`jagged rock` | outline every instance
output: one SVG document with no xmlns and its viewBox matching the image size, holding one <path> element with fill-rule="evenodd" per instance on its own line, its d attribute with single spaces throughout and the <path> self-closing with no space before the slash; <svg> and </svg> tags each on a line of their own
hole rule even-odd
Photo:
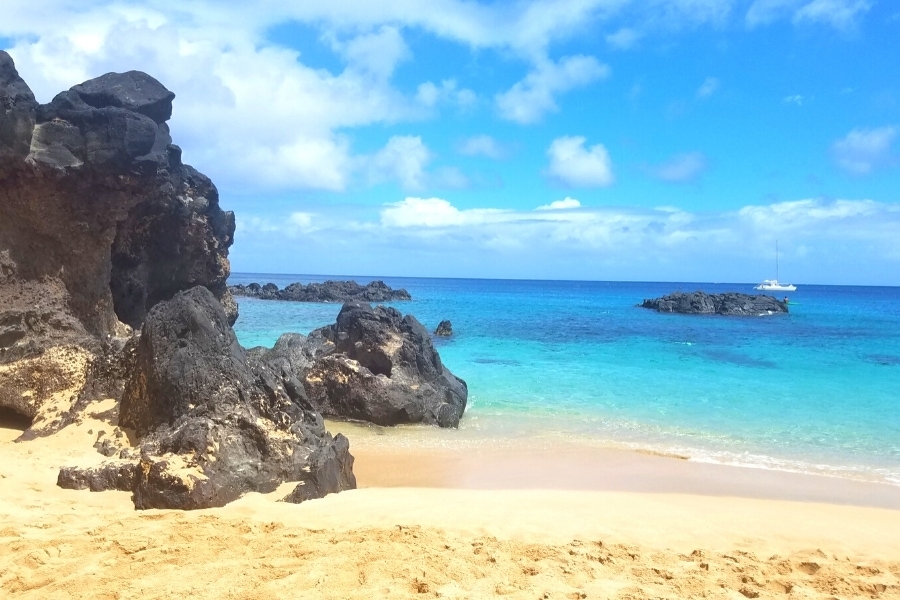
<svg viewBox="0 0 900 600">
<path fill-rule="evenodd" d="M 788 312 L 787 303 L 766 295 L 750 295 L 738 293 L 708 294 L 701 291 L 690 293 L 677 292 L 655 299 L 645 299 L 640 307 L 655 309 L 660 312 L 690 314 L 716 314 L 732 316 L 757 316 Z"/>
<path fill-rule="evenodd" d="M 446 427 L 457 427 L 467 402 L 467 387 L 465 382 L 454 375 L 443 365 L 427 331 L 412 315 L 403 316 L 396 309 L 382 306 L 373 309 L 368 303 L 348 302 L 342 307 L 335 324 L 315 331 L 306 339 L 283 337 L 264 358 L 274 364 L 289 365 L 293 376 L 302 380 L 310 403 L 327 417 L 368 421 L 380 425 L 421 422 Z"/>
<path fill-rule="evenodd" d="M 35 125 L 35 111 L 38 104 L 31 90 L 19 76 L 11 58 L 7 53 L 0 51 L 0 162 L 24 160 L 30 151 L 32 133 Z"/>
<path fill-rule="evenodd" d="M 8 406 L 35 420 L 30 434 L 50 432 L 68 422 L 66 416 L 80 402 L 104 393 L 120 394 L 121 376 L 98 363 L 114 363 L 132 328 L 139 328 L 149 308 L 181 290 L 204 284 L 226 305 L 232 323 L 238 310 L 225 285 L 230 270 L 227 255 L 234 234 L 234 217 L 219 208 L 217 188 L 206 177 L 181 162 L 181 151 L 172 141 L 167 124 L 174 95 L 151 76 L 137 72 L 107 74 L 60 93 L 47 105 L 39 105 L 7 53 L 0 51 L 0 406 Z M 43 383 L 24 401 L 30 377 L 39 377 Z"/>
<path fill-rule="evenodd" d="M 382 281 L 374 281 L 362 286 L 354 281 L 335 281 L 329 280 L 323 283 L 311 283 L 305 286 L 298 282 L 290 284 L 280 291 L 274 283 L 268 283 L 264 285 L 253 283 L 246 285 L 238 284 L 228 288 L 233 295 L 265 299 L 305 302 L 345 302 L 349 301 L 378 302 L 403 301 L 412 299 L 409 293 L 404 289 L 393 290 Z"/>
<path fill-rule="evenodd" d="M 224 505 L 248 491 L 270 492 L 284 481 L 298 481 L 303 489 L 295 498 L 301 500 L 355 487 L 348 444 L 341 434 L 333 438 L 325 430 L 321 416 L 311 408 L 302 394 L 283 383 L 268 364 L 249 354 L 239 345 L 222 307 L 205 287 L 195 287 L 155 306 L 147 316 L 136 351 L 135 365 L 123 393 L 119 424 L 134 429 L 141 438 L 141 460 L 134 487 L 135 507 L 193 509 Z"/>
<path fill-rule="evenodd" d="M 434 331 L 434 335 L 438 336 L 447 337 L 451 336 L 453 332 L 452 329 L 452 323 L 448 320 L 442 320 Z"/>
</svg>

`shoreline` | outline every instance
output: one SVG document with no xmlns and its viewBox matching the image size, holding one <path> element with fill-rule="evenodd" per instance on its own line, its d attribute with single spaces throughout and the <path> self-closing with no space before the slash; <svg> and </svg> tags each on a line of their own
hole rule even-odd
<svg viewBox="0 0 900 600">
<path fill-rule="evenodd" d="M 422 428 L 390 430 L 359 424 L 326 420 L 326 428 L 333 433 L 342 433 L 350 439 L 350 450 L 355 458 L 354 468 L 360 488 L 428 488 L 482 490 L 557 490 L 680 494 L 836 504 L 900 510 L 900 486 L 821 475 L 703 462 L 648 451 L 603 447 L 571 440 L 535 443 L 529 439 L 510 439 L 495 447 L 486 441 L 473 448 L 465 442 L 459 444 L 423 445 L 415 443 L 423 436 L 444 434 Z"/>
<path fill-rule="evenodd" d="M 193 511 L 134 510 L 129 493 L 63 490 L 54 485 L 59 466 L 103 461 L 92 445 L 98 430 L 111 425 L 99 419 L 108 405 L 101 403 L 80 423 L 49 437 L 13 444 L 20 431 L 0 422 L 0 596 L 20 599 L 218 597 L 253 599 L 299 593 L 318 598 L 426 597 L 599 598 L 770 597 L 774 592 L 791 598 L 878 597 L 900 592 L 900 510 L 820 501 L 735 497 L 721 473 L 749 473 L 748 496 L 760 482 L 754 470 L 710 465 L 626 451 L 566 455 L 537 447 L 529 454 L 398 448 L 389 451 L 355 434 L 351 439 L 360 488 L 295 505 L 278 502 L 294 485 L 287 482 L 270 494 L 249 493 L 226 507 Z M 676 493 L 672 481 L 693 481 L 699 487 Z M 588 464 L 592 476 L 571 481 L 569 473 L 584 474 Z M 795 480 L 787 487 L 813 489 Z M 548 478 L 552 467 L 559 467 L 557 479 Z"/>
</svg>

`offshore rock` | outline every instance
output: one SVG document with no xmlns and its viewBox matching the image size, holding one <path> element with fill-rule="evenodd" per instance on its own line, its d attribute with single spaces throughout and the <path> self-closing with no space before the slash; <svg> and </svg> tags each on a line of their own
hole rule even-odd
<svg viewBox="0 0 900 600">
<path fill-rule="evenodd" d="M 301 379 L 311 405 L 327 417 L 366 421 L 381 425 L 394 425 L 404 423 L 424 423 L 447 427 L 457 427 L 466 407 L 467 387 L 465 382 L 451 373 L 442 363 L 427 331 L 412 315 L 403 316 L 394 308 L 380 306 L 373 308 L 368 303 L 350 302 L 343 305 L 335 324 L 314 331 L 303 341 L 299 337 L 283 338 L 263 358 L 274 365 L 281 365 L 281 374 Z"/>
<path fill-rule="evenodd" d="M 787 303 L 766 295 L 750 295 L 739 293 L 707 294 L 701 291 L 690 293 L 678 292 L 654 299 L 646 299 L 638 306 L 666 313 L 697 314 L 715 314 L 731 316 L 760 316 L 789 312 Z"/>
<path fill-rule="evenodd" d="M 39 105 L 8 54 L 0 50 L 0 403 L 34 420 L 28 435 L 49 433 L 70 422 L 77 403 L 120 391 L 122 381 L 118 355 L 132 330 L 140 327 L 149 308 L 185 289 L 203 284 L 230 309 L 229 320 L 233 322 L 238 313 L 225 284 L 230 270 L 227 256 L 234 232 L 234 216 L 219 207 L 217 190 L 208 178 L 181 162 L 181 151 L 172 141 L 166 121 L 171 115 L 174 94 L 150 76 L 139 72 L 109 73 L 58 94 L 49 104 Z"/>
<path fill-rule="evenodd" d="M 262 285 L 257 283 L 229 286 L 229 290 L 233 295 L 267 299 L 304 302 L 345 302 L 353 300 L 367 302 L 383 302 L 411 300 L 410 294 L 404 289 L 395 290 L 388 286 L 382 281 L 374 281 L 362 286 L 354 281 L 337 281 L 329 280 L 323 283 L 311 283 L 305 286 L 299 282 L 290 284 L 281 291 L 273 282 Z"/>
<path fill-rule="evenodd" d="M 448 320 L 442 320 L 438 325 L 434 332 L 434 336 L 449 337 L 453 334 L 452 327 L 452 323 Z"/>
<path fill-rule="evenodd" d="M 147 317 L 136 350 L 135 365 L 122 396 L 119 424 L 133 429 L 141 438 L 140 457 L 133 488 L 135 506 L 140 509 L 155 508 L 197 509 L 223 505 L 250 491 L 271 492 L 283 481 L 300 481 L 292 500 L 299 501 L 355 487 L 349 444 L 341 434 L 333 438 L 324 428 L 322 417 L 312 409 L 296 388 L 287 387 L 270 367 L 240 347 L 221 305 L 205 287 L 195 287 L 153 307 Z"/>
</svg>

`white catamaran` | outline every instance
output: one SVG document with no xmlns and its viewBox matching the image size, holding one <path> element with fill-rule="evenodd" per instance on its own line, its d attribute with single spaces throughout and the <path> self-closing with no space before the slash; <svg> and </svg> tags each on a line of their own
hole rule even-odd
<svg viewBox="0 0 900 600">
<path fill-rule="evenodd" d="M 778 242 L 776 239 L 776 278 L 772 280 L 765 280 L 753 288 L 762 291 L 796 291 L 796 286 L 788 283 L 779 283 L 778 278 Z"/>
</svg>

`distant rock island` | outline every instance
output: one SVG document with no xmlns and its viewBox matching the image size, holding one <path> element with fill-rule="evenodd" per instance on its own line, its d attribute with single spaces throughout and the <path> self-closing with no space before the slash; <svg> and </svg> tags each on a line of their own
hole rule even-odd
<svg viewBox="0 0 900 600">
<path fill-rule="evenodd" d="M 234 295 L 261 299 L 306 302 L 337 302 L 360 301 L 373 303 L 406 300 L 411 300 L 410 294 L 404 289 L 393 289 L 380 280 L 373 281 L 363 286 L 354 281 L 337 281 L 329 280 L 323 283 L 311 283 L 307 285 L 297 282 L 290 284 L 281 290 L 273 282 L 262 285 L 255 283 L 244 285 L 238 284 L 227 288 Z"/>
<path fill-rule="evenodd" d="M 676 292 L 656 299 L 646 299 L 638 306 L 653 309 L 665 313 L 698 314 L 716 314 L 730 316 L 760 316 L 788 312 L 788 304 L 771 296 L 763 295 L 750 295 L 739 293 L 710 294 L 700 291 L 690 293 Z"/>
</svg>

